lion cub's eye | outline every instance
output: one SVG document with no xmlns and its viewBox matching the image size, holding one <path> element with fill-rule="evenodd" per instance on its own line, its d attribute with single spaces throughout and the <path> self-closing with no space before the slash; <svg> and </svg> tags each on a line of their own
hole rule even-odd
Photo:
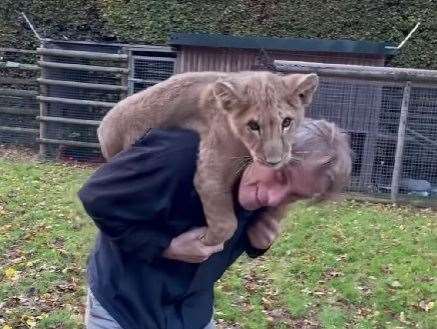
<svg viewBox="0 0 437 329">
<path fill-rule="evenodd" d="M 259 125 L 256 121 L 252 120 L 250 121 L 249 121 L 247 125 L 248 125 L 249 129 L 253 131 L 258 131 L 260 130 L 260 126 Z"/>
<path fill-rule="evenodd" d="M 290 127 L 291 124 L 293 120 L 291 118 L 287 117 L 282 121 L 282 128 L 286 128 Z"/>
</svg>

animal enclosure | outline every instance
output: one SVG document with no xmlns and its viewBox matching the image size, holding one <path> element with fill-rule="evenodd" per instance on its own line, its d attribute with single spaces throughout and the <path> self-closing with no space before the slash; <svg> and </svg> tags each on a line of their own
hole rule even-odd
<svg viewBox="0 0 437 329">
<path fill-rule="evenodd" d="M 39 148 L 41 158 L 46 159 L 103 162 L 96 135 L 96 129 L 105 113 L 118 101 L 128 95 L 153 85 L 188 67 L 203 70 L 219 67 L 226 71 L 254 68 L 260 69 L 264 63 L 260 62 L 260 50 L 239 54 L 240 50 L 227 50 L 241 59 L 229 57 L 220 47 L 215 55 L 211 49 L 159 47 L 155 46 L 45 40 L 38 50 L 0 49 L 0 143 L 26 145 Z M 434 202 L 437 194 L 437 163 L 434 159 L 437 152 L 437 71 L 394 69 L 382 67 L 383 57 L 347 54 L 323 58 L 324 62 L 341 62 L 346 60 L 368 66 L 303 62 L 275 61 L 275 69 L 278 73 L 291 72 L 317 72 L 322 79 L 308 116 L 333 121 L 349 133 L 353 150 L 353 176 L 349 191 L 374 196 L 399 200 L 405 197 Z M 300 60 L 304 56 L 289 52 L 287 60 L 294 55 Z M 279 53 L 278 58 L 284 59 L 284 52 Z M 208 57 L 202 57 L 206 51 Z"/>
</svg>

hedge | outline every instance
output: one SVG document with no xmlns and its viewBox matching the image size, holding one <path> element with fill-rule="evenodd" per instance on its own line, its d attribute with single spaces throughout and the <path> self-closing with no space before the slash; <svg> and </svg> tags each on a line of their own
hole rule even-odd
<svg viewBox="0 0 437 329">
<path fill-rule="evenodd" d="M 4 13 L 23 7 L 31 14 L 38 27 L 48 36 L 58 38 L 67 37 L 77 39 L 112 40 L 158 44 L 165 44 L 170 32 L 207 32 L 240 35 L 281 36 L 379 41 L 400 42 L 420 19 L 422 25 L 391 64 L 398 66 L 437 69 L 437 0 L 324 0 L 241 0 L 191 1 L 169 0 L 80 0 L 73 1 L 63 0 L 2 0 L 0 7 L 0 44 L 27 44 L 22 35 L 22 25 L 10 16 L 3 24 L 1 18 Z"/>
<path fill-rule="evenodd" d="M 102 18 L 101 5 L 100 1 L 93 0 L 0 0 L 0 46 L 14 47 L 19 48 L 35 48 L 39 43 L 20 15 L 21 11 L 25 11 L 43 37 L 52 37 L 58 39 L 72 39 L 103 40 L 111 35 L 110 31 L 106 29 L 107 25 Z"/>
</svg>

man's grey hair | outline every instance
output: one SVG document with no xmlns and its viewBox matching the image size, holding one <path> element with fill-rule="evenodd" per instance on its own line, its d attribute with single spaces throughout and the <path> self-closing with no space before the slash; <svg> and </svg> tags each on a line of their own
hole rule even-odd
<svg viewBox="0 0 437 329">
<path fill-rule="evenodd" d="M 318 164 L 320 175 L 326 175 L 329 180 L 328 190 L 316 198 L 320 200 L 328 199 L 339 193 L 349 184 L 350 180 L 352 164 L 351 155 L 350 140 L 348 135 L 333 123 L 323 120 L 319 120 L 305 119 L 297 131 L 293 148 L 293 161 L 306 160 L 314 159 Z"/>
</svg>

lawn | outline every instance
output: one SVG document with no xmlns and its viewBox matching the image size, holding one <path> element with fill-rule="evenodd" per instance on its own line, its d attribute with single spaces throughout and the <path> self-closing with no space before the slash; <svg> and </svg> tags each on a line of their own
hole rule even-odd
<svg viewBox="0 0 437 329">
<path fill-rule="evenodd" d="M 436 328 L 436 308 L 434 304 L 437 293 L 436 252 L 437 248 L 436 227 L 437 214 L 429 210 L 347 201 L 318 207 L 299 205 L 290 213 L 285 230 L 277 244 L 263 257 L 253 261 L 242 257 L 216 286 L 216 316 L 220 328 L 401 328 Z M 0 328 L 82 328 L 85 265 L 95 232 L 93 225 L 84 213 L 76 198 L 76 192 L 93 169 L 2 158 L 0 162 Z"/>
</svg>

